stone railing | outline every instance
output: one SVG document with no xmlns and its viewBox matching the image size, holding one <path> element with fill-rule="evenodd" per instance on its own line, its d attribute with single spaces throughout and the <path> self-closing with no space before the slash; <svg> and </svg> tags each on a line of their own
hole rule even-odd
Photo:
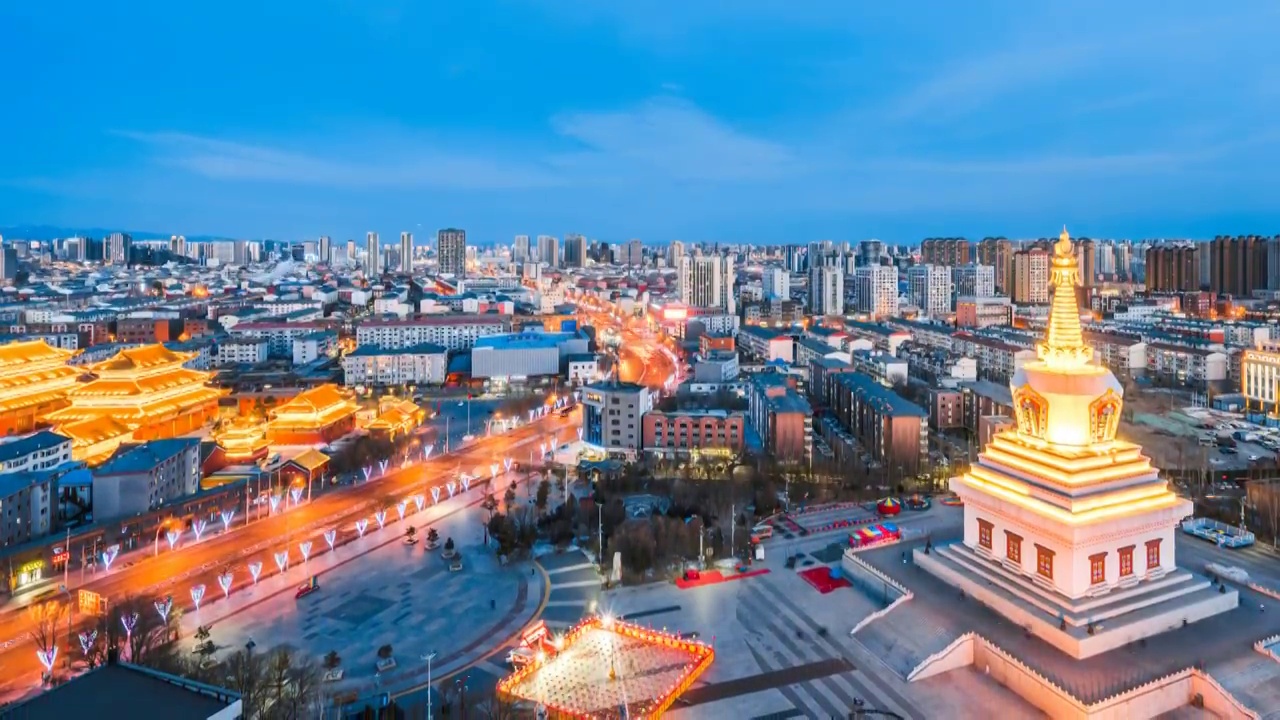
<svg viewBox="0 0 1280 720">
<path fill-rule="evenodd" d="M 941 650 L 932 654 L 919 663 L 907 676 L 907 682 L 913 682 L 920 678 L 921 674 L 930 670 L 932 666 L 943 661 L 950 655 L 960 650 L 964 644 L 969 643 L 986 642 L 973 631 L 962 634 Z M 970 656 L 968 664 L 972 664 L 972 656 Z M 930 671 L 929 675 L 937 674 Z"/>
<path fill-rule="evenodd" d="M 1254 582 L 1248 582 L 1247 586 L 1251 589 L 1259 593 L 1280 601 L 1280 593 L 1273 589 L 1262 586 Z"/>
<path fill-rule="evenodd" d="M 872 612 L 857 623 L 850 632 L 851 637 L 872 622 L 886 615 L 893 610 L 899 605 L 913 598 L 915 596 L 908 590 L 888 605 L 882 609 Z"/>
<path fill-rule="evenodd" d="M 971 664 L 1053 717 L 1074 718 L 1148 716 L 1160 714 L 1186 705 L 1188 697 L 1198 697 L 1207 711 L 1219 717 L 1258 720 L 1259 715 L 1238 700 L 1210 675 L 1196 668 L 1187 668 L 1149 681 L 1094 702 L 1085 703 L 1053 681 L 980 635 L 970 632 L 959 637 L 945 648 L 922 661 L 907 677 L 908 681 L 916 681 Z M 1255 643 L 1255 649 L 1271 655 L 1265 646 L 1277 640 L 1280 636 L 1273 636 Z M 968 651 L 968 658 L 957 655 Z"/>
<path fill-rule="evenodd" d="M 1280 656 L 1268 646 L 1280 644 L 1280 634 L 1276 634 L 1262 639 L 1256 642 L 1253 647 L 1258 652 L 1269 657 L 1275 661 L 1280 662 Z"/>
<path fill-rule="evenodd" d="M 845 549 L 843 556 L 845 560 L 856 565 L 862 570 L 870 574 L 879 580 L 898 591 L 901 595 L 911 595 L 910 591 L 898 581 L 866 562 L 862 560 L 850 549 Z"/>
</svg>

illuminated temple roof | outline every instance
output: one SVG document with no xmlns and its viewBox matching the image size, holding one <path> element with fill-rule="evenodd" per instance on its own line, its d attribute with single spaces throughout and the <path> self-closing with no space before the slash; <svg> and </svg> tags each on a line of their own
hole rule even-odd
<svg viewBox="0 0 1280 720">
<path fill-rule="evenodd" d="M 206 385 L 211 373 L 184 368 L 181 364 L 194 356 L 189 353 L 176 353 L 159 344 L 123 350 L 111 359 L 92 365 L 90 369 L 98 378 L 72 389 L 68 396 L 72 405 L 49 415 L 49 421 L 60 424 L 73 423 L 107 417 L 134 429 L 152 422 L 183 414 L 192 409 L 215 401 L 226 392 Z"/>
<path fill-rule="evenodd" d="M 355 413 L 358 407 L 348 392 L 332 384 L 323 384 L 303 392 L 271 411 L 272 419 L 269 424 L 279 427 L 319 427 L 333 423 Z"/>
<path fill-rule="evenodd" d="M 1037 346 L 1038 359 L 1019 368 L 1010 383 L 1017 422 L 1014 428 L 998 434 L 979 454 L 978 461 L 967 474 L 952 481 L 958 492 L 971 491 L 1015 505 L 1061 526 L 1081 527 L 1114 519 L 1177 508 L 1185 502 L 1169 490 L 1139 446 L 1116 438 L 1122 406 L 1123 388 L 1108 369 L 1093 363 L 1093 350 L 1085 345 L 1075 291 L 1077 267 L 1070 239 L 1065 228 L 1055 248 L 1052 273 L 1053 297 L 1045 341 Z"/>
<path fill-rule="evenodd" d="M 0 346 L 0 411 L 15 411 L 63 400 L 84 371 L 67 364 L 78 351 L 55 348 L 43 340 L 9 342 Z"/>
</svg>

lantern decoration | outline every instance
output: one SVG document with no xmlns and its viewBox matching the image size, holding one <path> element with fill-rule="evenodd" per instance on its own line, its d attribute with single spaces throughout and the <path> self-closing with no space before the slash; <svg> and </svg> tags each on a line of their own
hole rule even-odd
<svg viewBox="0 0 1280 720">
<path fill-rule="evenodd" d="M 433 504 L 438 504 L 440 497 L 440 492 L 441 488 L 437 486 L 432 488 L 431 489 Z"/>
<path fill-rule="evenodd" d="M 431 455 L 434 448 L 434 444 L 426 444 L 423 449 L 423 460 L 428 461 Z"/>
<path fill-rule="evenodd" d="M 290 493 L 294 505 L 299 504 L 302 494 L 303 489 L 300 487 L 294 487 L 290 489 Z"/>
<path fill-rule="evenodd" d="M 403 520 L 405 515 L 408 504 L 407 500 L 403 500 L 398 503 L 396 507 L 398 514 L 398 519 Z"/>
<path fill-rule="evenodd" d="M 362 468 L 362 473 L 365 481 L 368 482 L 370 479 L 372 472 L 372 466 L 366 466 Z"/>
<path fill-rule="evenodd" d="M 126 633 L 126 644 L 128 644 L 130 638 L 133 630 L 136 626 L 139 619 L 139 614 L 136 612 L 122 614 L 120 617 L 121 624 Z"/>
<path fill-rule="evenodd" d="M 361 518 L 355 522 L 355 527 L 357 531 L 358 536 L 362 538 L 368 526 L 368 518 Z"/>
<path fill-rule="evenodd" d="M 224 593 L 224 599 L 229 597 L 229 593 L 232 586 L 233 579 L 233 575 L 230 570 L 219 575 L 217 579 L 220 587 Z"/>
<path fill-rule="evenodd" d="M 304 562 L 308 561 L 310 552 L 313 545 L 312 541 L 304 541 L 299 544 L 299 548 L 300 552 L 303 557 Z"/>
<path fill-rule="evenodd" d="M 280 573 L 283 573 L 288 566 L 289 558 L 289 554 L 288 549 L 274 553 L 274 559 Z"/>
<path fill-rule="evenodd" d="M 425 497 L 420 494 L 414 496 L 413 500 L 417 508 L 418 512 L 420 512 L 423 510 L 425 503 Z"/>
<path fill-rule="evenodd" d="M 229 510 L 225 510 L 220 513 L 220 518 L 224 528 L 224 532 L 228 531 L 231 523 L 235 515 L 235 511 L 233 508 Z"/>
<path fill-rule="evenodd" d="M 173 549 L 181 536 L 181 532 L 176 530 L 171 530 L 166 532 L 166 539 L 170 548 Z"/>
<path fill-rule="evenodd" d="M 82 650 L 82 654 L 87 658 L 91 655 L 98 636 L 98 631 L 94 628 L 93 630 L 81 631 L 78 635 L 79 642 Z"/>
<path fill-rule="evenodd" d="M 504 466 L 506 472 L 510 472 L 513 465 L 513 459 L 509 457 L 504 460 Z"/>
<path fill-rule="evenodd" d="M 201 540 L 202 535 L 207 526 L 207 521 L 201 519 L 193 520 L 192 527 L 197 543 Z"/>
<path fill-rule="evenodd" d="M 385 528 L 386 510 L 378 510 L 374 516 L 377 523 L 378 523 L 379 529 Z"/>
<path fill-rule="evenodd" d="M 333 551 L 336 538 L 336 529 L 329 529 L 324 534 L 324 538 L 329 547 L 330 550 Z"/>
<path fill-rule="evenodd" d="M 384 460 L 379 461 L 379 474 L 384 475 L 386 474 L 389 461 L 384 459 Z"/>
<path fill-rule="evenodd" d="M 469 486 L 472 479 L 469 475 L 465 474 L 461 474 L 460 480 L 463 492 L 469 491 Z"/>
<path fill-rule="evenodd" d="M 261 573 L 263 565 L 261 561 L 254 561 L 248 565 L 248 566 L 254 585 L 256 585 Z"/>
<path fill-rule="evenodd" d="M 36 650 L 38 660 L 45 669 L 46 673 L 51 672 L 56 660 L 58 649 L 56 645 L 52 645 L 48 650 Z"/>
<path fill-rule="evenodd" d="M 198 611 L 200 607 L 200 604 L 205 595 L 206 586 L 202 584 L 198 584 L 190 589 L 190 594 L 196 609 Z"/>
<path fill-rule="evenodd" d="M 457 489 L 457 483 L 451 480 L 446 484 L 446 488 L 448 492 L 450 498 L 454 497 Z"/>
<path fill-rule="evenodd" d="M 104 571 L 109 571 L 112 563 L 119 554 L 120 546 L 116 544 L 105 548 L 101 554 L 101 558 L 104 566 Z"/>
<path fill-rule="evenodd" d="M 500 465 L 496 463 L 490 464 L 491 479 L 496 479 Z"/>
</svg>

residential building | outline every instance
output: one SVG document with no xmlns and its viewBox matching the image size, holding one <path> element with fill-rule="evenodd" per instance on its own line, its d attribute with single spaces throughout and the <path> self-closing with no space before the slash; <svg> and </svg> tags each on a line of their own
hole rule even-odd
<svg viewBox="0 0 1280 720">
<path fill-rule="evenodd" d="M 453 228 L 448 228 L 437 231 L 437 257 L 439 273 L 459 277 L 465 276 L 467 251 L 465 230 Z"/>
<path fill-rule="evenodd" d="M 377 277 L 380 273 L 380 266 L 381 254 L 380 250 L 379 237 L 377 232 L 369 231 L 366 236 L 364 268 L 365 275 L 370 278 Z"/>
<path fill-rule="evenodd" d="M 669 459 L 704 456 L 729 457 L 737 455 L 745 449 L 745 437 L 746 417 L 745 413 L 720 410 L 705 410 L 664 412 L 654 410 L 643 415 L 643 448 L 650 457 Z"/>
<path fill-rule="evenodd" d="M 1085 330 L 1081 332 L 1086 345 L 1094 349 L 1096 362 L 1108 368 L 1119 378 L 1131 378 L 1143 375 L 1147 367 L 1146 353 L 1148 344 L 1139 336 L 1125 333 Z"/>
<path fill-rule="evenodd" d="M 963 238 L 930 238 L 924 240 L 921 245 L 921 263 L 952 267 L 965 265 L 970 262 L 971 243 Z"/>
<path fill-rule="evenodd" d="M 399 262 L 399 268 L 401 273 L 408 274 L 412 274 L 413 262 L 413 236 L 411 232 L 403 231 L 400 235 Z"/>
<path fill-rule="evenodd" d="M 130 234 L 117 232 L 108 235 L 104 242 L 105 246 L 106 264 L 114 265 L 127 266 L 131 264 L 132 246 L 133 242 Z"/>
<path fill-rule="evenodd" d="M 1228 356 L 1223 352 L 1207 347 L 1199 347 L 1161 342 L 1148 342 L 1146 352 L 1147 360 L 1146 377 L 1167 386 L 1186 387 L 1204 389 L 1212 382 L 1226 380 L 1228 376 Z"/>
<path fill-rule="evenodd" d="M 395 348 L 383 348 L 376 345 L 361 345 L 343 357 L 344 384 L 348 387 L 379 387 L 417 385 L 442 385 L 446 380 L 448 351 L 444 346 L 430 343 L 424 343 L 415 346 Z"/>
<path fill-rule="evenodd" d="M 612 455 L 618 455 L 633 459 L 637 457 L 643 448 L 642 417 L 653 408 L 653 397 L 648 389 L 634 383 L 593 383 L 582 390 L 583 418 L 583 441 L 601 448 Z"/>
<path fill-rule="evenodd" d="M 196 438 L 172 438 L 124 446 L 109 460 L 93 472 L 93 504 L 95 521 L 115 520 L 145 513 L 198 492 L 201 477 L 200 466 L 200 441 Z"/>
<path fill-rule="evenodd" d="M 426 315 L 403 319 L 372 319 L 361 322 L 356 328 L 357 346 L 372 345 L 391 349 L 416 346 L 425 343 L 438 344 L 452 351 L 471 349 L 479 337 L 509 332 L 511 328 L 510 318 L 499 315 L 455 314 L 437 315 Z"/>
<path fill-rule="evenodd" d="M 894 483 L 916 475 L 921 469 L 927 458 L 928 446 L 928 413 L 922 408 L 906 400 L 890 389 L 859 373 L 843 373 L 834 378 L 834 397 L 829 398 L 829 405 L 841 424 L 870 455 L 872 462 L 880 464 Z"/>
<path fill-rule="evenodd" d="M 72 442 L 70 438 L 48 430 L 44 430 L 21 437 L 4 438 L 0 443 L 0 475 L 24 472 L 38 472 L 52 469 L 72 461 Z"/>
<path fill-rule="evenodd" d="M 737 343 L 744 353 L 753 358 L 765 363 L 778 360 L 788 363 L 794 362 L 794 339 L 789 335 L 774 329 L 756 326 L 748 326 L 740 331 L 737 337 Z"/>
<path fill-rule="evenodd" d="M 875 264 L 856 267 L 857 297 L 857 311 L 874 319 L 883 319 L 898 316 L 898 270 L 896 266 Z"/>
<path fill-rule="evenodd" d="M 566 378 L 571 385 L 579 386 L 597 382 L 601 377 L 599 356 L 592 353 L 576 353 L 566 356 Z"/>
<path fill-rule="evenodd" d="M 1012 302 L 1020 304 L 1045 304 L 1049 302 L 1050 275 L 1049 270 L 1049 253 L 1040 247 L 1019 251 L 1013 254 L 1013 290 L 1011 294 Z"/>
<path fill-rule="evenodd" d="M 577 268 L 582 268 L 586 266 L 587 262 L 587 241 L 584 236 L 577 234 L 570 234 L 565 236 L 564 243 L 564 263 L 566 267 Z"/>
<path fill-rule="evenodd" d="M 537 258 L 538 262 L 545 264 L 552 268 L 556 268 L 560 266 L 559 252 L 559 242 L 556 237 L 547 235 L 539 235 L 537 239 L 538 256 Z"/>
<path fill-rule="evenodd" d="M 312 332 L 292 339 L 292 357 L 294 366 L 303 366 L 322 358 L 331 358 L 337 356 L 339 349 L 338 335 L 336 331 L 325 330 Z"/>
<path fill-rule="evenodd" d="M 1097 243 L 1087 238 L 1082 238 L 1076 243 L 1075 250 L 1078 268 L 1077 279 L 1077 285 L 1088 289 L 1097 285 Z"/>
<path fill-rule="evenodd" d="M 751 375 L 748 384 L 749 415 L 752 425 L 761 439 L 766 454 L 770 455 L 779 462 L 785 464 L 810 463 L 813 451 L 813 412 L 808 402 L 797 391 L 788 376 L 778 373 L 756 373 Z"/>
<path fill-rule="evenodd" d="M 268 356 L 274 358 L 292 358 L 293 344 L 296 339 L 302 338 L 327 327 L 326 323 L 316 322 L 261 321 L 263 322 L 246 322 L 233 325 L 228 331 L 233 338 L 254 338 L 268 340 Z"/>
<path fill-rule="evenodd" d="M 682 257 L 678 273 L 678 284 L 681 301 L 693 308 L 720 308 L 730 312 L 723 304 L 726 300 L 725 289 L 728 281 L 728 290 L 732 294 L 732 267 L 726 272 L 724 258 L 719 255 L 695 255 Z"/>
<path fill-rule="evenodd" d="M 925 264 L 910 267 L 907 271 L 908 295 L 910 302 L 916 306 L 923 315 L 932 318 L 943 318 L 950 314 L 952 306 L 952 289 L 950 268 L 943 265 Z"/>
<path fill-rule="evenodd" d="M 515 235 L 512 259 L 518 263 L 523 263 L 530 260 L 530 235 Z"/>
<path fill-rule="evenodd" d="M 790 296 L 790 273 L 786 268 L 774 266 L 764 267 L 762 275 L 762 286 L 765 299 L 772 300 L 788 300 Z"/>
<path fill-rule="evenodd" d="M 1011 241 L 1005 238 L 984 238 L 978 245 L 978 264 L 993 267 L 995 272 L 995 290 L 1004 295 L 1011 295 L 1013 286 L 1013 266 L 1012 257 L 1014 252 Z"/>
<path fill-rule="evenodd" d="M 988 265 L 969 264 L 952 268 L 952 278 L 955 297 L 991 298 L 996 294 L 996 276 L 995 267 Z"/>
<path fill-rule="evenodd" d="M 1209 290 L 1215 294 L 1225 294 L 1237 297 L 1248 297 L 1257 289 L 1265 289 L 1270 285 L 1267 276 L 1267 247 L 1264 238 L 1252 236 L 1216 236 L 1209 245 L 1210 261 L 1210 277 Z"/>
<path fill-rule="evenodd" d="M 809 290 L 810 312 L 816 315 L 831 316 L 843 316 L 845 311 L 844 302 L 844 269 L 838 264 L 818 265 L 810 269 L 810 285 Z"/>
<path fill-rule="evenodd" d="M 270 341 L 263 337 L 232 337 L 218 342 L 213 364 L 218 367 L 237 364 L 247 364 L 251 365 L 265 362 L 270 354 Z"/>
<path fill-rule="evenodd" d="M 1194 243 L 1169 243 L 1152 245 L 1146 251 L 1146 273 L 1145 286 L 1148 292 L 1183 292 L 1200 290 L 1200 265 L 1201 261 L 1199 249 Z"/>
<path fill-rule="evenodd" d="M 1247 350 L 1243 352 L 1241 359 L 1241 391 L 1250 409 L 1261 411 L 1275 415 L 1280 415 L 1280 348 L 1273 346 Z"/>
<path fill-rule="evenodd" d="M 956 302 L 956 323 L 957 327 L 980 328 L 1008 325 L 1012 319 L 1012 306 L 1011 301 L 1008 297 L 1000 296 L 986 297 L 966 296 L 958 296 Z"/>
</svg>

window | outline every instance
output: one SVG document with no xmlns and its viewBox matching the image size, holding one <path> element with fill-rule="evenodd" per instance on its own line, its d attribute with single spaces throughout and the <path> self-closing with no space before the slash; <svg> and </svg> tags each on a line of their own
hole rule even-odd
<svg viewBox="0 0 1280 720">
<path fill-rule="evenodd" d="M 1119 577 L 1125 577 L 1133 575 L 1133 554 L 1135 547 L 1131 545 L 1118 549 L 1119 563 Z"/>
<path fill-rule="evenodd" d="M 1016 534 L 1006 531 L 1006 554 L 1008 559 L 1012 562 L 1021 565 L 1021 546 L 1022 538 Z"/>
<path fill-rule="evenodd" d="M 1149 571 L 1160 567 L 1160 539 L 1146 541 L 1147 570 Z"/>
<path fill-rule="evenodd" d="M 981 519 L 977 519 L 978 529 L 978 544 L 989 551 L 992 547 L 992 535 L 993 525 L 989 522 Z"/>
<path fill-rule="evenodd" d="M 1037 573 L 1045 578 L 1053 580 L 1053 567 L 1054 551 L 1043 546 L 1036 544 L 1037 556 Z"/>
<path fill-rule="evenodd" d="M 1096 585 L 1105 583 L 1105 570 L 1106 552 L 1089 556 L 1090 564 L 1090 581 L 1092 585 Z"/>
</svg>

